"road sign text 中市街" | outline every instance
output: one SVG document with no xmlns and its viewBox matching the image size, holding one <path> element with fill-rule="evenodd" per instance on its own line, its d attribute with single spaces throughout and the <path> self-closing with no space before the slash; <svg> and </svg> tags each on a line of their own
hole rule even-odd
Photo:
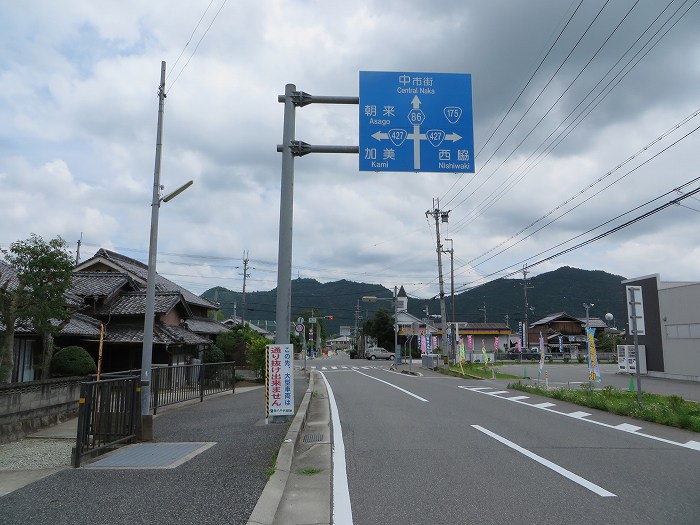
<svg viewBox="0 0 700 525">
<path fill-rule="evenodd" d="M 360 72 L 359 114 L 360 118 L 359 171 L 367 171 L 474 172 L 472 96 L 471 74 L 388 72 Z"/>
</svg>

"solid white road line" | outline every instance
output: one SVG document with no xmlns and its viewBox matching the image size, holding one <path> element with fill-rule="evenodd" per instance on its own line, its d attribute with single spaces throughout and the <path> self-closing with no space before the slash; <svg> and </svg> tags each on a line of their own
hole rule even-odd
<svg viewBox="0 0 700 525">
<path fill-rule="evenodd" d="M 429 402 L 428 400 L 417 395 L 393 384 L 383 380 L 356 370 L 357 373 L 385 384 L 403 392 L 421 401 L 425 402 Z"/>
<path fill-rule="evenodd" d="M 501 436 L 490 431 L 478 425 L 471 425 L 472 427 L 504 444 L 505 445 L 539 463 L 602 497 L 616 497 L 616 495 L 560 466 L 525 449 Z"/>
<path fill-rule="evenodd" d="M 329 400 L 332 424 L 333 442 L 333 450 L 332 454 L 333 462 L 333 477 L 332 490 L 333 506 L 333 523 L 337 525 L 352 525 L 353 523 L 351 506 L 347 476 L 344 442 L 342 434 L 342 429 L 337 406 L 332 389 L 325 375 L 321 373 L 326 386 Z"/>
</svg>

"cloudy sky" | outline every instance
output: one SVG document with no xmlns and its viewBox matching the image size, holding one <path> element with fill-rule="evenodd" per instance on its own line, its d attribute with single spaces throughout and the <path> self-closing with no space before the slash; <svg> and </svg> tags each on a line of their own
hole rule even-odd
<svg viewBox="0 0 700 525">
<path fill-rule="evenodd" d="M 288 83 L 312 95 L 359 96 L 359 71 L 472 74 L 476 174 L 358 171 L 358 154 L 311 154 L 295 159 L 292 277 L 404 285 L 410 297 L 435 296 L 438 281 L 435 222 L 425 212 L 438 208 L 449 212 L 449 222 L 440 225 L 445 249 L 454 248 L 456 290 L 465 289 L 530 266 L 532 276 L 566 265 L 631 277 L 659 273 L 664 280 L 697 280 L 700 256 L 700 193 L 576 250 L 545 259 L 608 232 L 700 187 L 697 159 L 700 140 L 700 8 L 695 0 L 522 0 L 375 0 L 314 0 L 66 1 L 25 0 L 0 6 L 0 248 L 36 233 L 48 239 L 61 235 L 74 252 L 82 236 L 81 261 L 103 246 L 147 262 L 161 60 L 167 64 L 161 183 L 166 194 L 192 178 L 195 185 L 160 209 L 158 272 L 199 294 L 214 285 L 241 291 L 244 253 L 249 255 L 247 290 L 269 290 L 276 287 L 280 198 L 283 105 L 277 101 Z M 359 145 L 359 105 L 311 105 L 296 110 L 296 138 L 315 145 Z M 444 272 L 449 279 L 449 255 L 444 256 Z"/>
</svg>

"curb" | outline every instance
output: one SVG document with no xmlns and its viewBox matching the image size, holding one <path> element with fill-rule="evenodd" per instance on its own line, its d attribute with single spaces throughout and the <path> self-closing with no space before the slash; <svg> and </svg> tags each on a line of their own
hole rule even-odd
<svg viewBox="0 0 700 525">
<path fill-rule="evenodd" d="M 298 443 L 306 422 L 307 413 L 314 387 L 315 379 L 315 374 L 310 374 L 309 385 L 297 413 L 292 422 L 280 448 L 277 457 L 274 474 L 269 479 L 255 507 L 248 520 L 246 525 L 272 525 L 284 493 L 285 487 L 290 476 L 294 452 Z"/>
</svg>

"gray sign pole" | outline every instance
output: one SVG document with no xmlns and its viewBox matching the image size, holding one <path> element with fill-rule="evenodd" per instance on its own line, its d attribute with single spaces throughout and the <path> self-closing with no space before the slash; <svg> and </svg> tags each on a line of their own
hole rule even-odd
<svg viewBox="0 0 700 525">
<path fill-rule="evenodd" d="M 633 337 L 635 351 L 636 373 L 635 373 L 637 381 L 637 400 L 639 405 L 642 406 L 642 391 L 641 386 L 640 363 L 641 361 L 639 351 L 637 320 L 638 316 L 636 310 L 637 301 L 636 300 L 634 287 L 630 286 L 628 289 L 630 295 L 629 299 L 631 308 L 631 318 Z"/>
<path fill-rule="evenodd" d="M 284 103 L 283 144 L 277 146 L 277 151 L 282 152 L 282 162 L 279 235 L 277 295 L 276 310 L 276 329 L 275 344 L 290 344 L 291 312 L 292 233 L 293 227 L 294 157 L 312 153 L 359 153 L 359 146 L 311 145 L 295 139 L 295 106 L 303 106 L 313 103 L 346 104 L 359 104 L 359 97 L 314 96 L 303 92 L 297 92 L 295 84 L 286 84 L 285 95 L 278 96 L 278 101 Z"/>
<path fill-rule="evenodd" d="M 275 343 L 280 344 L 289 344 L 290 340 L 291 305 L 291 271 L 292 249 L 293 209 L 294 160 L 292 150 L 292 144 L 295 132 L 295 107 L 292 96 L 296 89 L 295 84 L 286 84 L 285 88 L 282 157 L 280 212 L 278 260 L 278 276 L 276 310 L 276 330 Z"/>
</svg>

